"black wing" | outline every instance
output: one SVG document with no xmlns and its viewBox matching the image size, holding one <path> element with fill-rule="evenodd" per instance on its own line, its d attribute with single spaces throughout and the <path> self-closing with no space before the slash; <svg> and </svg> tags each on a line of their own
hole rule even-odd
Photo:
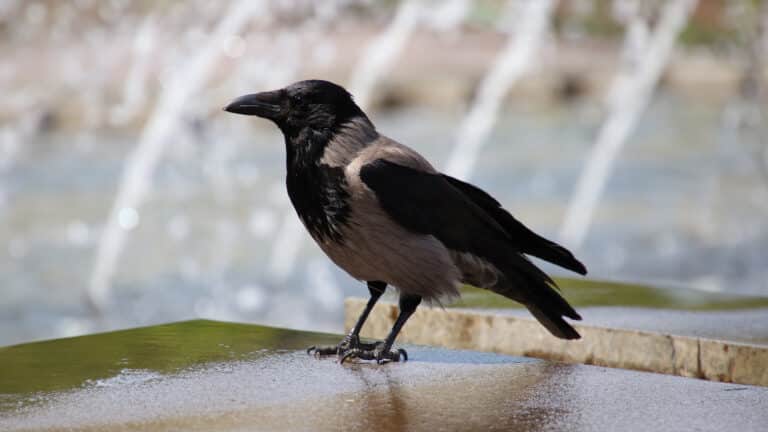
<svg viewBox="0 0 768 432">
<path fill-rule="evenodd" d="M 396 222 L 413 232 L 433 235 L 449 248 L 461 252 L 470 252 L 494 261 L 502 260 L 501 250 L 507 255 L 506 235 L 501 226 L 463 194 L 452 186 L 440 175 L 423 172 L 382 159 L 379 159 L 362 167 L 360 171 L 360 177 L 367 186 L 375 192 L 382 207 Z"/>
<path fill-rule="evenodd" d="M 442 175 L 450 184 L 462 192 L 492 217 L 508 234 L 515 246 L 522 252 L 536 257 L 583 275 L 587 274 L 587 268 L 574 257 L 572 253 L 562 246 L 540 236 L 532 231 L 506 211 L 497 200 L 478 187 L 449 176 Z"/>
<path fill-rule="evenodd" d="M 494 264 L 506 277 L 515 291 L 514 298 L 522 302 L 532 310 L 541 311 L 560 328 L 560 337 L 575 338 L 579 335 L 559 317 L 563 315 L 575 319 L 581 318 L 553 288 L 555 284 L 549 277 L 519 253 L 508 233 L 495 219 L 444 176 L 420 171 L 382 159 L 378 159 L 360 168 L 360 178 L 376 195 L 382 207 L 392 219 L 407 229 L 416 233 L 433 235 L 450 249 L 474 254 Z M 510 292 L 506 287 L 492 290 L 509 297 Z"/>
</svg>

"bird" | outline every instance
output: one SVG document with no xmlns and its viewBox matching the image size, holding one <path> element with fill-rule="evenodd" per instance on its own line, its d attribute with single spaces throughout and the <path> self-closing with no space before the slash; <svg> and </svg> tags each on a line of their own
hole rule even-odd
<svg viewBox="0 0 768 432">
<path fill-rule="evenodd" d="M 329 81 L 313 79 L 296 82 L 281 89 L 249 94 L 236 98 L 223 109 L 227 112 L 258 117 L 272 121 L 284 135 L 286 154 L 286 185 L 289 198 L 306 230 L 330 260 L 352 277 L 367 284 L 370 298 L 352 330 L 334 347 L 309 347 L 308 352 L 319 357 L 336 355 L 341 363 L 349 359 L 382 363 L 405 361 L 409 357 L 404 349 L 393 349 L 394 342 L 406 322 L 422 302 L 441 305 L 460 296 L 460 287 L 464 284 L 486 289 L 520 303 L 554 336 L 564 339 L 577 339 L 581 336 L 564 317 L 577 321 L 582 318 L 559 293 L 556 283 L 527 257 L 533 256 L 585 276 L 587 268 L 566 248 L 535 233 L 514 217 L 494 198 L 479 187 L 440 172 L 415 150 L 381 134 L 345 88 Z M 371 343 L 361 342 L 359 334 L 371 311 L 388 286 L 394 287 L 398 294 L 399 314 L 385 340 Z"/>
</svg>

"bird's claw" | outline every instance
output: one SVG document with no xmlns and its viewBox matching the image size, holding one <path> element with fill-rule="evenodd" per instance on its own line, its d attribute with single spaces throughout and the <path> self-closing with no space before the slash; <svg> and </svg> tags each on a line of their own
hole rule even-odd
<svg viewBox="0 0 768 432">
<path fill-rule="evenodd" d="M 362 360 L 375 360 L 377 364 L 382 364 L 392 362 L 407 361 L 408 357 L 407 353 L 404 349 L 400 348 L 396 350 L 383 349 L 383 344 L 379 344 L 373 349 L 352 349 L 345 351 L 341 357 L 340 355 L 339 363 L 342 364 L 348 359 L 356 358 Z"/>
<path fill-rule="evenodd" d="M 311 346 L 306 350 L 307 354 L 319 358 L 332 355 L 342 356 L 349 351 L 357 349 L 362 350 L 373 350 L 378 345 L 375 343 L 365 343 L 360 341 L 359 336 L 355 335 L 347 335 L 338 345 L 325 347 Z"/>
<path fill-rule="evenodd" d="M 385 346 L 385 342 L 367 343 L 361 342 L 358 335 L 347 335 L 338 345 L 326 347 L 310 346 L 306 351 L 308 355 L 312 355 L 317 358 L 333 355 L 337 355 L 339 359 L 339 363 L 342 364 L 349 359 L 374 360 L 379 364 L 394 362 L 407 361 L 408 357 L 407 352 L 403 349 L 391 350 Z"/>
<path fill-rule="evenodd" d="M 312 355 L 317 358 L 330 355 L 338 355 L 338 346 L 332 347 L 324 347 L 312 346 L 306 349 L 307 355 Z"/>
</svg>

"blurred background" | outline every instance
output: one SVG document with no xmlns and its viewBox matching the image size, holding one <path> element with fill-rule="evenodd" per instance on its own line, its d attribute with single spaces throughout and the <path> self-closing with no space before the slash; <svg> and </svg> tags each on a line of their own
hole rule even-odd
<svg viewBox="0 0 768 432">
<path fill-rule="evenodd" d="M 768 295 L 768 141 L 764 60 L 768 43 L 768 5 L 760 0 L 555 0 L 256 1 L 1 0 L 0 9 L 0 345 L 199 317 L 341 332 L 343 297 L 368 294 L 364 287 L 329 263 L 302 228 L 284 191 L 284 147 L 279 131 L 266 121 L 227 114 L 220 109 L 235 96 L 284 86 L 300 79 L 323 77 L 348 87 L 380 131 L 423 152 L 436 166 L 485 188 L 530 227 L 572 249 L 590 269 L 590 277 L 738 294 Z"/>
</svg>

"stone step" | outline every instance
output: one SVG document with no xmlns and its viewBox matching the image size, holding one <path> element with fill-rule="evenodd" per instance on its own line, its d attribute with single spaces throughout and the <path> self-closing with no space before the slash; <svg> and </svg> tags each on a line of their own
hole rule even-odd
<svg viewBox="0 0 768 432">
<path fill-rule="evenodd" d="M 768 386 L 768 303 L 766 299 L 723 295 L 678 289 L 673 290 L 602 282 L 560 280 L 565 295 L 576 305 L 584 320 L 574 325 L 582 336 L 581 340 L 567 341 L 553 337 L 520 306 L 484 290 L 466 289 L 458 308 L 420 307 L 406 325 L 398 340 L 403 342 L 533 357 L 572 363 L 589 364 L 699 378 L 716 381 Z M 395 303 L 382 302 L 373 311 L 362 332 L 363 337 L 382 339 L 387 335 L 398 313 Z M 345 304 L 345 326 L 350 329 L 366 303 L 367 299 L 349 298 Z"/>
</svg>

